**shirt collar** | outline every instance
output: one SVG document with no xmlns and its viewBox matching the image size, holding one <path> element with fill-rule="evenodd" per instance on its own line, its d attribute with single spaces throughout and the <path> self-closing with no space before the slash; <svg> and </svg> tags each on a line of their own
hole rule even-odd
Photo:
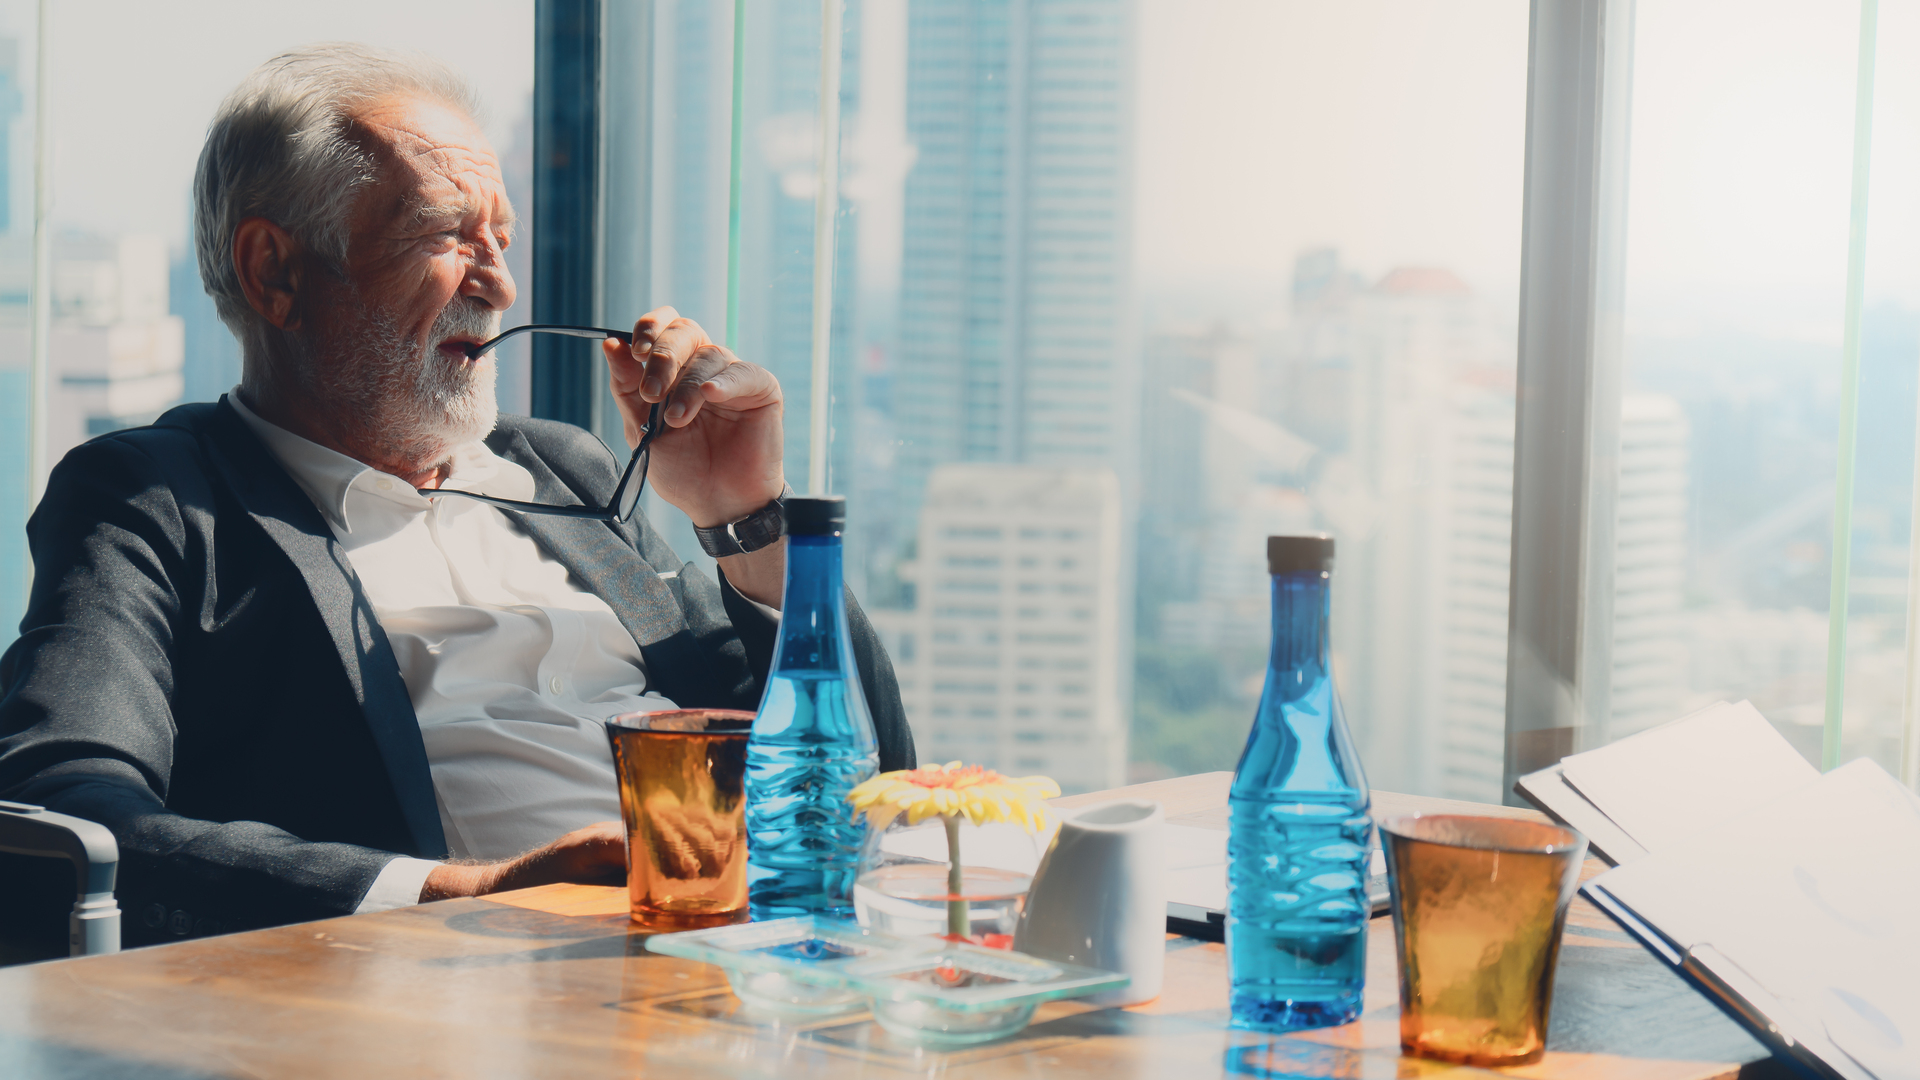
<svg viewBox="0 0 1920 1080">
<path fill-rule="evenodd" d="M 366 499 L 384 500 L 414 512 L 424 512 L 434 504 L 398 477 L 295 434 L 258 416 L 242 401 L 237 385 L 226 397 L 235 410 L 325 516 L 331 526 L 341 533 L 352 533 L 348 512 L 351 503 Z M 480 441 L 474 441 L 455 448 L 451 453 L 449 474 L 441 486 L 525 501 L 533 499 L 535 487 L 531 473 L 515 463 L 498 457 Z M 470 500 L 454 500 L 472 505 Z"/>
</svg>

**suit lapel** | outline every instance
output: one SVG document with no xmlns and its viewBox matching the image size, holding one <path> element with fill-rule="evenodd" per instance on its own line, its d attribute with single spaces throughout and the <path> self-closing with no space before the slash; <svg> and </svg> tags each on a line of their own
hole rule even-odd
<svg viewBox="0 0 1920 1080">
<path fill-rule="evenodd" d="M 608 523 L 594 520 L 507 512 L 510 516 L 590 591 L 606 601 L 643 651 L 688 629 L 684 615 L 672 592 L 638 550 Z M 581 500 L 532 449 L 522 433 L 515 431 L 492 447 L 500 456 L 527 469 L 536 483 L 535 501 L 559 505 L 583 505 Z"/>
<path fill-rule="evenodd" d="M 350 563 L 317 508 L 222 397 L 208 428 L 211 457 L 246 511 L 300 572 L 338 651 L 339 658 L 373 735 L 415 845 L 417 855 L 433 859 L 446 855 L 447 849 L 418 720 L 389 643 Z"/>
</svg>

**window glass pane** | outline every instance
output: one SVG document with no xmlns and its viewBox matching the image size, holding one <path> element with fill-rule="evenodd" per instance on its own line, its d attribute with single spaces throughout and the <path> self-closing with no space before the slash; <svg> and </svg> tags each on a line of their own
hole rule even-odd
<svg viewBox="0 0 1920 1080">
<path fill-rule="evenodd" d="M 56 5 L 51 63 L 55 168 L 55 323 L 47 447 L 51 461 L 90 436 L 149 421 L 179 401 L 214 400 L 239 380 L 239 349 L 203 291 L 189 238 L 190 183 L 208 124 L 219 102 L 252 68 L 285 49 L 311 42 L 346 40 L 406 51 L 425 51 L 470 79 L 482 102 L 484 126 L 504 162 L 510 197 L 525 220 L 530 214 L 532 0 L 401 4 L 348 0 L 317 6 L 275 6 L 265 19 L 259 5 L 233 0 L 188 0 L 167 4 L 66 0 Z M 525 345 L 516 341 L 517 356 L 503 348 L 500 405 L 507 411 L 526 411 Z M 521 290 L 505 324 L 526 320 L 530 277 L 524 228 L 508 256 Z"/>
<path fill-rule="evenodd" d="M 781 381 L 784 397 L 786 475 L 796 490 L 805 490 L 809 470 L 814 273 L 822 7 L 816 0 L 747 0 L 745 35 L 737 341 L 726 341 L 732 87 L 733 5 L 705 0 L 657 0 L 653 21 L 651 248 L 648 294 L 651 305 L 670 305 L 744 358 L 765 366 Z M 842 128 L 832 300 L 830 490 L 846 492 L 849 427 L 856 408 L 856 353 L 870 305 L 862 305 L 863 206 L 871 189 L 872 160 L 862 122 L 866 2 L 847 0 L 842 18 L 840 107 Z M 682 514 L 652 496 L 648 510 L 680 554 L 705 562 Z M 855 589 L 866 596 L 860 574 L 859 536 L 850 537 Z M 610 102 L 610 117 L 623 115 L 639 102 Z M 609 294 L 609 319 L 621 301 Z"/>
<path fill-rule="evenodd" d="M 1637 10 L 1629 211 L 1626 329 L 1627 393 L 1623 410 L 1613 712 L 1607 734 L 1616 738 L 1718 700 L 1748 699 L 1811 760 L 1819 761 L 1824 704 L 1858 25 L 1858 5 L 1642 0 Z M 1897 59 L 1920 38 L 1920 16 L 1897 4 L 1882 7 L 1861 382 L 1843 759 L 1870 753 L 1891 767 L 1897 747 L 1903 685 L 1916 362 L 1920 360 L 1920 282 L 1905 255 L 1920 238 L 1911 191 L 1920 168 L 1906 133 L 1920 120 L 1920 85 Z"/>
<path fill-rule="evenodd" d="M 30 500 L 29 424 L 30 294 L 33 267 L 36 20 L 36 5 L 18 0 L 0 3 L 0 628 L 16 628 L 23 613 L 30 578 L 24 528 Z"/>
<path fill-rule="evenodd" d="M 863 0 L 859 152 L 874 168 L 860 208 L 859 346 L 835 429 L 867 600 L 889 636 L 923 757 L 1053 774 L 1070 791 L 1233 765 L 1253 715 L 1269 637 L 1263 539 L 1270 533 L 1331 530 L 1340 542 L 1334 633 L 1339 677 L 1375 785 L 1498 800 L 1502 750 L 1514 349 L 1528 8 L 1516 0 L 1424 8 L 1403 5 L 1093 0 Z"/>
<path fill-rule="evenodd" d="M 1861 362 L 1859 460 L 1850 587 L 1846 697 L 1842 761 L 1866 754 L 1898 775 L 1913 650 L 1912 611 L 1916 409 L 1920 404 L 1920 267 L 1910 253 L 1920 249 L 1920 167 L 1920 145 L 1908 134 L 1920 128 L 1920 72 L 1902 60 L 1920 47 L 1920 10 L 1908 4 L 1881 5 L 1878 23 L 1873 156 Z"/>
</svg>

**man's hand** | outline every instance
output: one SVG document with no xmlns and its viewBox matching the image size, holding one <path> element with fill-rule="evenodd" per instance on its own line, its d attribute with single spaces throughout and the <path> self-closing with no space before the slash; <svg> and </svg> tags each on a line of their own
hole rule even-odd
<svg viewBox="0 0 1920 1080">
<path fill-rule="evenodd" d="M 713 344 L 701 327 L 666 306 L 649 313 L 636 322 L 631 346 L 610 339 L 604 342 L 614 398 L 622 414 L 628 445 L 635 446 L 653 403 L 662 402 L 666 429 L 654 442 L 647 481 L 669 502 L 687 513 L 697 527 L 711 527 L 740 519 L 778 497 L 785 486 L 782 465 L 782 394 L 777 380 L 766 369 L 740 360 L 725 348 Z"/>
<path fill-rule="evenodd" d="M 492 893 L 556 883 L 619 885 L 625 882 L 627 872 L 624 827 L 620 821 L 606 821 L 570 832 L 553 842 L 510 860 L 488 864 L 445 864 L 431 871 L 419 897 L 421 902 Z"/>
<path fill-rule="evenodd" d="M 661 415 L 667 428 L 653 442 L 647 481 L 670 503 L 685 512 L 697 527 L 708 528 L 739 520 L 778 498 L 784 489 L 782 395 L 777 379 L 765 369 L 740 360 L 725 348 L 713 344 L 700 325 L 683 318 L 669 306 L 648 313 L 635 324 L 631 346 L 611 339 L 604 341 L 614 399 L 620 410 L 629 447 L 636 446 L 653 403 L 665 402 Z M 785 541 L 751 553 L 719 560 L 728 580 L 742 595 L 772 607 L 780 606 L 784 584 Z"/>
</svg>

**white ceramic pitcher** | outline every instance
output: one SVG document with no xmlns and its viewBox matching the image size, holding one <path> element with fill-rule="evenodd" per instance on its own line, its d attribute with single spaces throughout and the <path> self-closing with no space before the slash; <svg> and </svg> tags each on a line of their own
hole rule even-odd
<svg viewBox="0 0 1920 1080">
<path fill-rule="evenodd" d="M 1130 985 L 1086 1000 L 1099 1005 L 1133 1005 L 1151 1000 L 1161 993 L 1166 939 L 1166 890 L 1164 812 L 1159 802 L 1141 799 L 1117 799 L 1061 812 L 1061 825 L 1040 864 L 1016 930 L 1014 949 L 1027 954 L 1128 974 Z"/>
</svg>

